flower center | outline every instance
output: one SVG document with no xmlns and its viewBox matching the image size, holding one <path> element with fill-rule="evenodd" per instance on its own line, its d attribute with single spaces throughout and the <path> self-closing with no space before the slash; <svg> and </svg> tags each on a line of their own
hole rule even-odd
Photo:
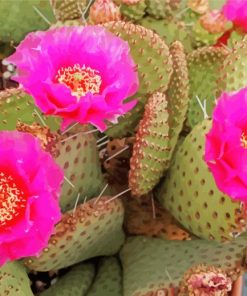
<svg viewBox="0 0 247 296">
<path fill-rule="evenodd" d="M 242 132 L 240 139 L 241 146 L 246 149 L 247 149 L 247 137 L 245 132 Z"/>
<path fill-rule="evenodd" d="M 78 64 L 77 64 L 72 67 L 62 68 L 58 70 L 58 74 L 56 76 L 56 80 L 60 83 L 65 85 L 71 89 L 72 95 L 74 95 L 79 99 L 80 97 L 86 95 L 89 91 L 93 94 L 98 94 L 100 91 L 100 89 L 102 81 L 99 71 L 91 68 L 84 65 L 82 67 Z"/>
<path fill-rule="evenodd" d="M 0 172 L 0 231 L 2 227 L 3 228 L 14 225 L 17 221 L 25 212 L 27 197 L 24 192 L 20 183 L 17 184 L 12 176 L 3 172 Z"/>
</svg>

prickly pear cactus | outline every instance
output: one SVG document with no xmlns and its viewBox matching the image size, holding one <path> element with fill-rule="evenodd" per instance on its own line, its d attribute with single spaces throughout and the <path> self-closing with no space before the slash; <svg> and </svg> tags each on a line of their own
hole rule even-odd
<svg viewBox="0 0 247 296">
<path fill-rule="evenodd" d="M 141 19 L 142 19 L 145 14 L 146 5 L 145 0 L 141 0 L 137 1 L 134 1 L 132 4 L 132 1 L 123 1 L 123 2 L 120 7 L 120 10 L 123 16 L 130 20 L 137 21 Z"/>
<path fill-rule="evenodd" d="M 64 268 L 93 257 L 112 255 L 117 253 L 124 241 L 124 234 L 122 229 L 123 219 L 123 207 L 120 200 L 116 200 L 110 201 L 110 197 L 101 197 L 100 200 L 93 199 L 64 214 L 61 221 L 56 226 L 55 233 L 51 237 L 48 245 L 38 257 L 27 258 L 25 263 L 28 268 L 39 271 L 48 271 L 52 269 L 57 269 Z"/>
<path fill-rule="evenodd" d="M 214 266 L 220 268 L 226 272 L 229 278 L 233 281 L 246 269 L 246 265 L 242 266 L 242 261 L 244 257 L 244 250 L 246 246 L 246 236 L 240 237 L 228 244 L 222 244 L 215 242 L 211 242 L 197 239 L 189 241 L 168 241 L 156 238 L 149 238 L 142 236 L 128 238 L 127 242 L 121 252 L 121 261 L 123 266 L 124 282 L 124 295 L 128 296 L 137 295 L 143 296 L 146 295 L 176 295 L 179 291 L 179 285 L 183 278 L 185 272 L 193 266 L 200 264 L 205 264 Z"/>
<path fill-rule="evenodd" d="M 0 268 L 0 295 L 19 296 L 33 296 L 33 294 L 30 287 L 29 280 L 25 267 L 20 263 L 18 262 L 11 262 L 13 263 L 9 263 L 4 266 Z"/>
<path fill-rule="evenodd" d="M 54 12 L 55 18 L 56 16 L 57 21 L 61 21 L 64 22 L 70 20 L 79 19 L 86 16 L 83 16 L 83 12 L 84 12 L 87 5 L 87 0 L 50 0 Z"/>
<path fill-rule="evenodd" d="M 96 144 L 96 140 L 90 130 L 86 129 L 75 132 L 71 129 L 68 133 L 59 134 L 54 144 L 57 152 L 55 158 L 57 162 L 65 171 L 65 175 L 66 179 L 63 185 L 60 205 L 63 211 L 69 210 L 73 208 L 78 195 L 81 195 L 77 203 L 81 203 L 87 196 L 88 199 L 93 197 L 99 193 L 105 185 L 100 166 Z M 24 131 L 22 127 L 18 130 L 28 132 L 32 129 L 31 125 L 36 122 L 48 127 L 53 133 L 59 129 L 59 120 L 56 118 L 43 116 L 42 114 L 34 104 L 33 98 L 25 93 L 20 89 L 8 89 L 0 93 L 0 110 L 3 110 L 0 114 L 0 130 L 13 130 L 17 128 L 18 123 L 25 124 Z M 48 142 L 52 134 L 45 135 Z M 33 127 L 34 131 L 41 128 L 37 127 Z"/>
<path fill-rule="evenodd" d="M 245 1 L 211 0 L 24 0 L 14 1 L 0 0 L 0 62 L 4 59 L 0 71 L 0 296 L 176 296 L 230 296 L 236 280 L 247 269 L 246 252 L 247 209 L 245 198 L 238 200 L 221 192 L 217 186 L 218 180 L 205 161 L 205 136 L 217 119 L 213 110 L 218 100 L 232 92 L 236 96 L 244 94 L 247 86 L 247 40 L 245 19 L 241 18 L 247 7 Z M 12 152 L 12 135 L 17 137 L 25 132 L 25 141 L 33 140 L 50 161 L 39 163 L 40 172 L 33 171 L 33 149 L 27 150 L 28 145 L 22 143 Z M 245 109 L 241 110 L 242 103 L 239 108 L 227 110 L 241 113 L 232 115 L 241 120 L 240 149 L 247 147 Z M 55 196 L 50 204 L 39 200 L 41 188 L 45 198 Z M 15 219 L 10 228 L 4 218 L 9 212 Z M 18 185 L 4 174 L 13 168 L 13 180 L 18 175 Z M 47 225 L 45 219 L 54 222 L 48 234 L 43 233 Z M 236 20 L 229 20 L 225 9 L 228 5 Z M 233 128 L 230 121 L 224 134 L 231 135 Z M 28 241 L 30 234 L 29 225 L 37 237 Z M 25 163 L 19 155 L 20 151 L 28 157 Z M 12 134 L 3 144 L 1 136 Z M 21 243 L 30 250 L 22 253 Z M 243 189 L 234 183 L 234 192 Z M 42 276 L 50 280 L 47 284 L 42 282 Z M 25 201 L 25 197 L 29 191 L 33 195 Z M 10 51 L 15 55 L 5 59 Z M 40 219 L 34 219 L 40 210 Z M 44 106 L 43 113 L 37 106 Z M 19 156 L 12 162 L 12 156 Z M 13 65 L 8 63 L 12 59 Z"/>
<path fill-rule="evenodd" d="M 57 118 L 47 117 L 44 116 L 42 123 L 41 121 L 43 116 L 38 108 L 34 105 L 33 98 L 29 95 L 25 93 L 22 89 L 13 88 L 11 89 L 7 89 L 1 92 L 0 93 L 0 130 L 15 130 L 18 121 L 30 125 L 35 122 L 41 123 L 42 125 L 44 121 L 49 127 L 52 131 L 56 131 L 59 127 L 60 123 Z"/>
<path fill-rule="evenodd" d="M 65 275 L 59 279 L 57 283 L 56 283 L 48 289 L 41 293 L 41 296 L 86 296 L 90 286 L 92 284 L 95 273 L 95 269 L 93 265 L 94 264 L 90 264 L 84 263 L 83 264 L 79 264 L 71 268 L 71 270 Z"/>
<path fill-rule="evenodd" d="M 120 264 L 117 258 L 113 257 L 104 257 L 99 263 L 98 272 L 95 278 L 95 280 L 89 291 L 87 295 L 90 296 L 99 296 L 103 295 L 112 296 L 121 296 L 123 295 L 122 284 L 122 272 Z"/>
<path fill-rule="evenodd" d="M 130 113 L 126 115 L 126 118 L 120 118 L 118 124 L 112 128 L 110 127 L 107 131 L 107 136 L 118 137 L 122 137 L 127 135 L 133 131 L 142 115 L 144 109 L 143 105 L 147 102 L 148 94 L 152 94 L 156 91 L 164 91 L 167 89 L 170 77 L 172 73 L 172 62 L 167 45 L 159 36 L 152 31 L 145 28 L 139 25 L 135 25 L 131 23 L 118 21 L 119 22 L 113 22 L 105 23 L 103 26 L 113 33 L 127 41 L 130 45 L 131 53 L 138 67 L 138 71 L 140 80 L 140 85 L 139 90 L 135 97 L 138 101 L 137 105 Z M 158 66 L 162 64 L 162 69 Z"/>
<path fill-rule="evenodd" d="M 171 159 L 173 152 L 175 148 L 186 117 L 187 109 L 188 111 L 189 95 L 189 81 L 187 63 L 186 59 L 185 50 L 181 42 L 177 41 L 172 43 L 170 47 L 170 52 L 172 56 L 173 64 L 173 74 L 172 74 L 167 92 L 166 92 L 168 100 L 168 107 L 167 105 L 169 115 L 168 119 L 169 127 L 169 160 Z M 167 167 L 168 169 L 170 161 L 166 162 L 168 163 Z"/>
<path fill-rule="evenodd" d="M 167 45 L 160 37 L 152 31 L 145 28 L 139 25 L 135 25 L 131 23 L 118 21 L 119 22 L 113 22 L 105 23 L 104 27 L 110 31 L 128 42 L 130 46 L 132 55 L 135 62 L 138 66 L 138 70 L 141 84 L 138 93 L 143 94 L 152 93 L 156 91 L 164 91 L 167 89 L 170 77 L 172 73 L 172 62 Z"/>
<path fill-rule="evenodd" d="M 146 17 L 141 19 L 137 22 L 142 26 L 152 30 L 162 37 L 168 45 L 176 41 L 180 41 L 183 45 L 186 50 L 186 52 L 188 52 L 192 51 L 192 38 L 190 38 L 190 35 L 188 30 L 184 22 L 175 18 L 171 19 L 168 20 L 170 21 L 163 20 L 165 19 L 158 20 L 154 18 L 148 16 Z"/>
<path fill-rule="evenodd" d="M 158 198 L 164 207 L 171 212 L 184 227 L 200 238 L 220 241 L 231 240 L 238 236 L 246 230 L 247 225 L 245 216 L 246 212 L 243 204 L 238 201 L 234 201 L 229 197 L 220 192 L 216 185 L 212 175 L 203 159 L 204 157 L 205 135 L 211 126 L 211 121 L 207 120 L 194 128 L 179 147 L 174 156 L 174 161 L 163 184 L 158 194 Z"/>
<path fill-rule="evenodd" d="M 231 51 L 229 48 L 229 55 L 224 59 L 224 63 L 221 65 L 220 72 L 220 76 L 218 80 L 219 89 L 220 91 L 218 93 L 223 90 L 231 92 L 232 91 L 236 91 L 246 86 L 247 84 L 246 60 L 247 50 L 247 37 L 244 37 L 243 40 L 235 42 Z"/>
<path fill-rule="evenodd" d="M 50 24 L 54 21 L 54 16 L 51 9 L 49 1 L 37 0 L 18 0 L 18 6 L 16 1 L 9 1 L 1 0 L 0 3 L 0 25 L 1 29 L 0 36 L 0 41 L 7 42 L 11 42 L 18 43 L 24 38 L 26 34 L 32 31 L 48 29 Z"/>
<path fill-rule="evenodd" d="M 136 137 L 136 141 L 133 148 L 133 154 L 130 161 L 129 184 L 133 194 L 139 196 L 146 194 L 157 184 L 163 173 L 169 154 L 169 127 L 168 120 L 167 101 L 166 96 L 162 93 L 155 93 L 149 100 L 145 108 L 145 112 L 142 120 L 139 126 Z"/>
<path fill-rule="evenodd" d="M 190 99 L 190 104 L 188 112 L 188 120 L 191 127 L 202 121 L 206 115 L 211 116 L 212 111 L 215 105 L 215 101 L 219 92 L 219 88 L 217 82 L 221 74 L 221 69 L 223 65 L 224 61 L 229 53 L 227 49 L 223 48 L 211 47 L 203 47 L 198 49 L 191 53 L 188 57 L 188 64 L 190 84 L 190 91 L 189 95 Z"/>
</svg>

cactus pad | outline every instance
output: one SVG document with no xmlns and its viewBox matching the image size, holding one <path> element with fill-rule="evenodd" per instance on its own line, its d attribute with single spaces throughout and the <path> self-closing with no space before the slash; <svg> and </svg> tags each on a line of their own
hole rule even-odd
<svg viewBox="0 0 247 296">
<path fill-rule="evenodd" d="M 128 41 L 131 50 L 131 54 L 135 62 L 138 66 L 140 82 L 139 94 L 152 93 L 156 91 L 164 91 L 167 89 L 169 80 L 172 73 L 172 63 L 168 48 L 166 44 L 159 35 L 156 34 L 152 31 L 141 26 L 125 22 L 120 21 L 105 23 L 104 27 L 124 40 Z"/>
<path fill-rule="evenodd" d="M 0 36 L 0 41 L 7 42 L 13 41 L 16 43 L 20 42 L 25 36 L 28 32 L 39 30 L 45 30 L 49 28 L 48 22 L 52 23 L 55 19 L 51 9 L 49 1 L 39 0 L 24 0 L 12 1 L 0 0 L 0 25 L 1 29 Z M 40 17 L 42 13 L 44 17 Z"/>
<path fill-rule="evenodd" d="M 31 124 L 36 121 L 40 123 L 40 119 L 37 115 L 37 113 L 42 116 L 45 122 L 51 130 L 57 130 L 60 124 L 58 118 L 50 117 L 52 116 L 47 117 L 42 115 L 39 110 L 34 104 L 33 98 L 22 90 L 18 88 L 11 89 L 7 89 L 0 92 L 0 130 L 15 130 L 18 121 L 27 124 Z"/>
<path fill-rule="evenodd" d="M 51 4 L 55 15 L 57 20 L 57 21 L 61 21 L 63 22 L 69 20 L 73 20 L 82 18 L 82 13 L 85 9 L 86 8 L 87 0 L 51 0 Z"/>
<path fill-rule="evenodd" d="M 215 183 L 213 176 L 209 170 L 204 160 L 205 135 L 211 127 L 211 121 L 207 120 L 195 127 L 179 147 L 174 157 L 174 162 L 171 167 L 158 195 L 159 199 L 165 208 L 170 211 L 173 216 L 187 229 L 199 237 L 209 239 L 220 241 L 230 240 L 237 236 L 245 231 L 247 226 L 246 211 L 240 201 L 235 201 L 226 195 L 220 192 Z"/>
<path fill-rule="evenodd" d="M 20 262 L 12 262 L 4 265 L 5 266 L 0 267 L 0 295 L 3 296 L 7 295 L 10 296 L 33 296 L 33 294 L 31 290 L 30 285 L 29 279 L 25 269 L 21 264 Z"/>
<path fill-rule="evenodd" d="M 217 87 L 217 80 L 220 75 L 220 69 L 229 52 L 225 48 L 209 47 L 203 47 L 198 49 L 191 53 L 188 57 L 188 64 L 190 84 L 190 104 L 188 112 L 188 118 L 190 126 L 193 127 L 204 119 L 204 115 L 202 110 L 197 100 L 197 96 L 202 103 L 206 99 L 206 110 L 208 115 L 210 116 L 215 105 L 215 101 L 217 97 L 218 88 Z"/>
<path fill-rule="evenodd" d="M 117 259 L 113 257 L 108 257 L 110 258 L 105 258 L 100 261 L 99 266 L 98 272 L 96 276 L 95 280 L 87 295 L 88 296 L 100 296 L 104 295 L 111 296 L 121 296 L 123 295 L 122 288 L 122 273 L 120 264 Z"/>
<path fill-rule="evenodd" d="M 168 120 L 169 126 L 169 142 L 170 154 L 169 159 L 170 159 L 174 150 L 176 145 L 185 120 L 188 107 L 189 99 L 189 85 L 188 72 L 186 58 L 183 46 L 179 41 L 175 41 L 170 47 L 170 52 L 172 56 L 173 62 L 173 73 L 170 80 L 168 91 L 166 92 L 168 101 L 168 110 L 169 116 Z"/>
<path fill-rule="evenodd" d="M 165 20 L 157 20 L 151 17 L 146 17 L 139 20 L 140 25 L 147 28 L 152 30 L 163 38 L 168 45 L 169 45 L 175 41 L 179 41 L 183 43 L 184 46 L 186 51 L 189 52 L 192 50 L 192 38 L 190 38 L 189 33 L 184 23 L 185 22 L 180 21 L 176 19 L 169 19 L 169 21 Z"/>
<path fill-rule="evenodd" d="M 147 13 L 152 16 L 158 19 L 165 19 L 173 14 L 179 8 L 180 0 L 147 0 Z"/>
<path fill-rule="evenodd" d="M 69 133 L 61 138 L 59 143 L 57 144 L 57 148 L 59 151 L 59 155 L 56 159 L 56 161 L 64 170 L 66 178 L 70 180 L 63 183 L 62 192 L 60 200 L 60 206 L 64 212 L 73 208 L 79 193 L 80 197 L 78 203 L 81 203 L 86 197 L 89 199 L 101 192 L 105 184 L 99 160 L 95 137 L 91 134 L 86 133 L 90 131 L 84 131 L 86 132 L 76 133 L 74 136 Z"/>
<path fill-rule="evenodd" d="M 41 296 L 86 296 L 88 290 L 92 283 L 94 277 L 95 269 L 94 271 L 94 266 L 91 264 L 80 264 L 73 267 L 72 268 L 67 274 L 60 278 L 59 278 L 57 283 L 42 293 L 41 292 Z"/>
<path fill-rule="evenodd" d="M 161 93 L 156 93 L 150 97 L 146 106 L 143 118 L 140 122 L 136 137 L 136 141 L 133 148 L 133 154 L 130 161 L 129 185 L 134 195 L 139 196 L 146 194 L 156 185 L 163 174 L 169 154 L 169 134 L 168 117 L 166 96 Z"/>
<path fill-rule="evenodd" d="M 139 20 L 140 19 L 145 15 L 145 11 L 146 7 L 145 0 L 141 0 L 136 3 L 127 3 L 129 4 L 122 3 L 121 7 L 120 5 L 120 10 L 123 16 L 124 16 L 128 19 L 135 21 Z"/>
<path fill-rule="evenodd" d="M 242 265 L 244 254 L 244 250 L 246 247 L 246 236 L 237 238 L 234 242 L 223 244 L 198 239 L 189 241 L 167 241 L 156 238 L 149 238 L 140 236 L 128 239 L 121 252 L 121 259 L 123 267 L 124 279 L 124 296 L 170 295 L 168 296 L 177 295 L 179 284 L 182 279 L 185 272 L 194 265 L 201 264 L 205 264 L 212 265 L 223 270 L 232 280 L 236 280 L 239 275 L 247 267 Z"/>
<path fill-rule="evenodd" d="M 247 36 L 241 41 L 235 42 L 234 47 L 224 61 L 220 70 L 221 74 L 219 80 L 219 89 L 222 91 L 226 91 L 230 92 L 239 90 L 247 85 L 247 57 L 246 59 L 247 53 Z"/>
<path fill-rule="evenodd" d="M 77 207 L 75 211 L 68 212 L 64 214 L 61 221 L 56 226 L 54 235 L 51 236 L 48 245 L 38 257 L 27 258 L 25 264 L 31 269 L 39 271 L 48 271 L 52 269 L 60 269 L 90 258 L 105 255 L 105 256 L 115 254 L 121 246 L 124 240 L 124 235 L 122 230 L 123 218 L 123 207 L 121 201 L 117 199 L 110 202 L 108 197 L 103 197 L 95 204 L 96 199 L 93 199 Z"/>
</svg>

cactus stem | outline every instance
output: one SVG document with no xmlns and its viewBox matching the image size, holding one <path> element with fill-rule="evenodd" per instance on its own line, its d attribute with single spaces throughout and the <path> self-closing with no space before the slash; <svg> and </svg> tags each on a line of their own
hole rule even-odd
<svg viewBox="0 0 247 296">
<path fill-rule="evenodd" d="M 78 193 L 77 196 L 75 204 L 73 211 L 73 214 L 74 216 L 77 206 L 80 196 L 80 193 Z"/>
<path fill-rule="evenodd" d="M 206 110 L 206 100 L 203 100 L 203 105 L 199 97 L 196 95 L 196 98 L 199 104 L 199 105 L 201 108 L 204 115 L 204 119 L 208 119 L 209 117 Z"/>
<path fill-rule="evenodd" d="M 110 160 L 116 156 L 120 154 L 126 150 L 129 149 L 129 145 L 126 146 L 122 149 L 117 152 L 106 159 L 105 161 L 109 161 Z"/>
<path fill-rule="evenodd" d="M 44 120 L 40 114 L 35 108 L 34 111 L 36 115 L 37 115 L 39 119 L 43 126 L 47 126 Z"/>
<path fill-rule="evenodd" d="M 95 206 L 100 199 L 109 185 L 110 184 L 106 184 L 102 190 L 97 198 L 94 202 L 94 204 Z"/>
<path fill-rule="evenodd" d="M 38 15 L 50 26 L 52 24 L 42 12 L 35 6 L 33 6 L 33 8 Z"/>
<path fill-rule="evenodd" d="M 114 200 L 128 192 L 129 192 L 132 190 L 129 188 L 119 193 L 110 199 L 109 199 L 104 203 L 109 203 Z"/>
<path fill-rule="evenodd" d="M 75 188 L 75 185 L 65 176 L 64 175 L 64 180 L 73 188 Z"/>
</svg>

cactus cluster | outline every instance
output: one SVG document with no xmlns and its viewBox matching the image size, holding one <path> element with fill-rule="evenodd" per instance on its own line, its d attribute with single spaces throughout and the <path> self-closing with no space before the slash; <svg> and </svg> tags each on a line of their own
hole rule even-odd
<svg viewBox="0 0 247 296">
<path fill-rule="evenodd" d="M 6 58 L 23 39 L 31 32 L 72 26 L 81 29 L 88 26 L 96 26 L 98 30 L 106 30 L 112 36 L 120 38 L 129 49 L 139 81 L 138 91 L 126 98 L 127 105 L 135 101 L 135 106 L 124 115 L 107 123 L 107 129 L 102 133 L 89 124 L 72 124 L 60 129 L 62 122 L 48 107 L 46 113 L 39 108 L 35 97 L 20 83 L 17 87 L 7 88 L 4 73 L 0 73 L 3 82 L 0 86 L 0 131 L 14 131 L 29 134 L 38 139 L 43 150 L 48 153 L 65 174 L 59 197 L 61 218 L 54 228 L 46 247 L 38 253 L 5 263 L 0 269 L 0 296 L 145 296 L 158 295 L 205 296 L 230 295 L 235 282 L 247 269 L 246 253 L 247 241 L 247 202 L 222 192 L 205 159 L 206 141 L 215 119 L 214 110 L 222 93 L 236 93 L 247 86 L 247 34 L 225 18 L 222 8 L 226 1 L 192 0 L 53 0 L 49 1 L 33 0 L 0 1 L 0 58 Z M 34 288 L 35 284 L 30 282 L 31 274 L 54 272 L 63 271 L 49 288 Z M 86 76 L 85 65 L 80 65 L 82 72 L 73 74 L 72 87 L 76 90 L 82 74 Z M 4 245 L 0 212 L 0 259 Z M 242 132 L 239 143 L 243 149 L 247 148 L 246 134 Z M 30 37 L 34 57 L 41 50 Z M 225 164 L 230 174 L 221 178 L 228 180 L 237 173 Z M 95 55 L 92 60 L 98 66 L 106 61 Z M 215 145 L 223 150 L 228 144 L 215 139 Z M 0 209 L 5 206 L 2 195 L 3 187 L 0 182 Z M 112 94 L 121 86 L 122 80 L 111 90 Z M 44 89 L 40 88 L 41 106 L 45 105 L 42 93 Z M 73 36 L 66 35 L 66 42 L 74 42 Z M 243 184 L 247 178 L 241 175 L 238 184 Z M 243 122 L 246 115 L 242 115 L 241 128 L 247 128 Z M 94 109 L 89 115 L 100 116 Z M 214 280 L 221 281 L 221 285 L 214 284 Z M 15 258 L 15 251 L 8 256 Z M 105 102 L 112 100 L 106 95 Z M 53 96 L 50 88 L 48 98 Z M 49 39 L 50 44 L 58 41 Z M 210 18 L 216 14 L 215 21 Z M 67 79 L 65 71 L 62 78 Z"/>
</svg>

